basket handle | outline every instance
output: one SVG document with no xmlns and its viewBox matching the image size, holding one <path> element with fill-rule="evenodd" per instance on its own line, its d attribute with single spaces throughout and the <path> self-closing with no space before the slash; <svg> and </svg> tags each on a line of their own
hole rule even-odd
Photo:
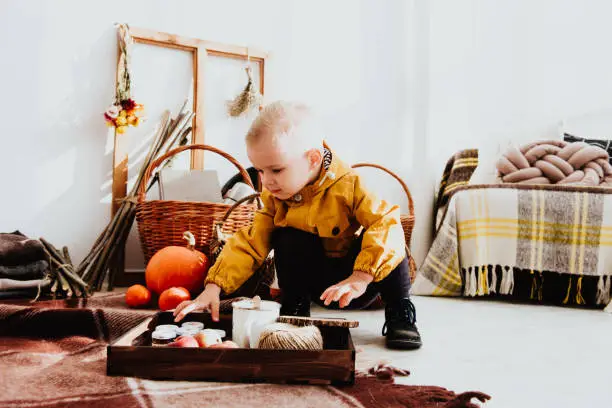
<svg viewBox="0 0 612 408">
<path fill-rule="evenodd" d="M 224 236 L 221 231 L 222 227 L 225 222 L 229 217 L 233 211 L 235 209 L 239 206 L 248 201 L 256 199 L 257 203 L 259 209 L 263 208 L 263 204 L 260 197 L 260 193 L 255 193 L 244 197 L 235 202 L 226 212 L 222 219 L 214 224 L 214 228 L 218 237 Z"/>
<path fill-rule="evenodd" d="M 390 175 L 398 181 L 401 185 L 408 199 L 409 214 L 414 217 L 414 205 L 412 197 L 409 189 L 405 182 L 395 173 L 385 167 L 377 164 L 369 163 L 357 163 L 352 166 L 353 169 L 363 167 L 370 167 L 379 169 L 385 172 Z"/>
<path fill-rule="evenodd" d="M 259 209 L 263 208 L 263 204 L 260 198 L 260 193 L 256 193 L 249 195 L 242 198 L 235 202 L 227 211 L 224 216 L 219 222 L 219 223 L 223 224 L 229 217 L 233 210 L 244 203 L 245 202 L 257 199 L 257 204 Z"/>
<path fill-rule="evenodd" d="M 206 150 L 217 154 L 225 158 L 233 164 L 240 172 L 244 180 L 251 188 L 255 189 L 247 172 L 234 157 L 227 153 L 210 145 L 200 144 L 193 144 L 190 145 L 178 147 L 169 151 L 152 162 L 146 171 L 140 188 L 138 194 L 138 202 L 140 203 L 144 202 L 146 194 L 145 189 L 148 184 L 154 170 L 168 158 L 187 150 Z"/>
</svg>

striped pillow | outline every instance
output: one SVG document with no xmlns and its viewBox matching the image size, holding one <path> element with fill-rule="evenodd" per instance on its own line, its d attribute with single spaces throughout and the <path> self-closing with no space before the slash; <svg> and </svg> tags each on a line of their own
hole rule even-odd
<svg viewBox="0 0 612 408">
<path fill-rule="evenodd" d="M 572 135 L 568 133 L 564 133 L 564 141 L 569 142 L 584 142 L 588 144 L 600 147 L 608 153 L 609 157 L 609 163 L 612 164 L 612 140 L 596 139 L 589 139 L 576 136 Z"/>
</svg>

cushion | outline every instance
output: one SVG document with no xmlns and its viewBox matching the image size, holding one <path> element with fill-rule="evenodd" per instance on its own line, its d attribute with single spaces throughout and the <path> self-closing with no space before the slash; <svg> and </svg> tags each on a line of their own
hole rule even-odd
<svg viewBox="0 0 612 408">
<path fill-rule="evenodd" d="M 606 151 L 609 156 L 609 161 L 612 165 L 612 140 L 596 139 L 585 138 L 573 135 L 568 133 L 564 133 L 564 141 L 571 142 L 584 142 L 588 144 L 600 147 Z"/>
</svg>

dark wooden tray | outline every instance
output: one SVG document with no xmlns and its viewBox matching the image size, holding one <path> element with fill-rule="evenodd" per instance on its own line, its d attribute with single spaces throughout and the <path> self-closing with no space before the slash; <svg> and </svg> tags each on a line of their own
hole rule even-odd
<svg viewBox="0 0 612 408">
<path fill-rule="evenodd" d="M 151 347 L 151 332 L 158 324 L 173 324 L 172 312 L 161 312 L 129 331 L 115 342 L 107 347 L 107 375 L 136 377 L 163 380 L 199 380 L 245 382 L 267 382 L 348 385 L 354 384 L 355 372 L 355 351 L 349 329 L 344 327 L 327 327 L 319 326 L 323 337 L 324 349 L 319 351 L 244 349 L 220 349 Z M 232 315 L 221 315 L 219 322 L 213 322 L 209 313 L 190 313 L 184 321 L 199 321 L 204 323 L 206 328 L 224 329 L 231 339 Z"/>
</svg>

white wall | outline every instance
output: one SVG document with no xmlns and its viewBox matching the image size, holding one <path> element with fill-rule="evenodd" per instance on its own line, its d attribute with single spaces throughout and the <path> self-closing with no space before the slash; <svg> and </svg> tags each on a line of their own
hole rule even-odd
<svg viewBox="0 0 612 408">
<path fill-rule="evenodd" d="M 506 148 L 510 140 L 517 143 L 558 136 L 558 124 L 562 119 L 577 117 L 610 108 L 612 93 L 612 55 L 607 51 L 612 32 L 608 17 L 612 12 L 612 3 L 605 0 L 519 0 L 495 1 L 473 0 L 434 0 L 428 2 L 429 30 L 417 40 L 427 42 L 429 51 L 428 68 L 428 129 L 429 155 L 433 165 L 441 171 L 441 163 L 460 148 L 487 146 L 493 151 Z"/>
<path fill-rule="evenodd" d="M 116 22 L 215 41 L 256 46 L 269 51 L 267 99 L 283 98 L 306 101 L 321 112 L 329 132 L 329 142 L 348 162 L 367 161 L 383 163 L 409 179 L 412 171 L 412 156 L 408 153 L 412 142 L 412 123 L 409 93 L 411 78 L 411 30 L 405 20 L 412 3 L 398 0 L 381 3 L 375 0 L 297 1 L 271 0 L 245 1 L 152 1 L 148 0 L 91 2 L 79 0 L 32 1 L 6 0 L 0 3 L 0 90 L 0 116 L 3 126 L 0 148 L 2 199 L 0 206 L 0 232 L 18 229 L 33 237 L 43 236 L 59 247 L 67 244 L 77 262 L 85 255 L 99 232 L 109 220 L 109 195 L 112 161 L 112 147 L 101 114 L 113 98 L 116 57 Z M 368 178 L 388 187 L 386 191 L 392 199 L 401 199 L 401 191 L 387 178 L 368 173 Z M 244 159 L 244 152 L 231 152 Z"/>
<path fill-rule="evenodd" d="M 559 120 L 607 109 L 612 93 L 612 55 L 607 50 L 612 28 L 607 19 L 612 13 L 612 3 L 605 0 L 498 0 L 387 0 L 285 1 L 281 0 L 235 1 L 108 1 L 98 3 L 75 0 L 37 1 L 6 0 L 0 3 L 0 91 L 0 117 L 3 125 L 0 153 L 1 184 L 0 231 L 19 229 L 30 236 L 44 236 L 57 245 L 67 245 L 79 261 L 109 218 L 109 192 L 112 161 L 108 133 L 99 115 L 113 98 L 116 51 L 115 21 L 208 40 L 257 46 L 270 52 L 267 98 L 303 100 L 314 106 L 324 117 L 330 143 L 348 162 L 373 161 L 394 169 L 407 181 L 415 199 L 418 218 L 413 243 L 418 262 L 422 259 L 429 244 L 429 227 L 435 179 L 447 158 L 459 148 L 488 146 L 490 151 L 500 150 L 511 140 L 518 142 L 557 135 Z M 400 190 L 391 180 L 370 170 L 364 173 L 385 195 L 406 205 Z M 235 147 L 232 153 L 245 160 L 244 152 Z"/>
</svg>

